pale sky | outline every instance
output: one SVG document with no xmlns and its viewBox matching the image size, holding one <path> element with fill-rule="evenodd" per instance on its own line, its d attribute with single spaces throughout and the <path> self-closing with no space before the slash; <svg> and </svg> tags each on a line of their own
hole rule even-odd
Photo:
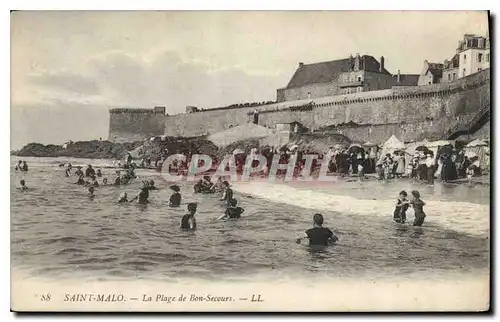
<svg viewBox="0 0 500 322">
<path fill-rule="evenodd" d="M 385 58 L 386 68 L 392 73 L 420 73 L 424 61 L 441 62 L 453 56 L 459 40 L 467 33 L 486 35 L 488 24 L 486 12 L 442 11 L 389 12 L 385 11 L 323 11 L 227 12 L 205 11 L 177 12 L 61 11 L 57 12 L 40 11 L 36 12 L 15 12 L 11 14 L 11 149 L 17 149 L 30 142 L 61 144 L 69 140 L 107 139 L 109 120 L 108 108 L 122 107 L 151 108 L 156 105 L 166 106 L 168 114 L 184 113 L 185 106 L 192 105 L 207 109 L 237 103 L 276 100 L 276 89 L 287 85 L 299 62 L 310 63 L 339 59 L 358 53 Z"/>
</svg>

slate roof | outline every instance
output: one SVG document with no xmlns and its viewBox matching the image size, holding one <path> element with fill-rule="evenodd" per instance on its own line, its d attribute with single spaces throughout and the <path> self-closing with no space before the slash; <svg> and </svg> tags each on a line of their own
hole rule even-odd
<svg viewBox="0 0 500 322">
<path fill-rule="evenodd" d="M 428 63 L 428 67 L 427 71 L 429 71 L 433 76 L 438 77 L 442 77 L 443 67 L 444 67 L 443 64 L 437 63 Z"/>
<path fill-rule="evenodd" d="M 349 71 L 350 63 L 348 58 L 311 64 L 305 64 L 297 69 L 287 86 L 287 88 L 292 88 L 319 83 L 330 82 L 336 80 L 341 73 Z M 375 72 L 379 72 L 380 64 L 374 57 L 368 55 L 360 56 L 360 70 Z M 391 75 L 385 68 L 381 73 Z M 352 67 L 354 67 L 355 56 L 352 59 Z"/>
</svg>

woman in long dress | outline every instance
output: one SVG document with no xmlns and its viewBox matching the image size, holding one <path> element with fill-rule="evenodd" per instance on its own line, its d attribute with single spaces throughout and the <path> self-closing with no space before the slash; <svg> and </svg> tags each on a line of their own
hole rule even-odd
<svg viewBox="0 0 500 322">
<path fill-rule="evenodd" d="M 400 177 L 404 174 L 405 170 L 405 161 L 403 153 L 400 153 L 397 159 L 397 163 L 396 174 L 399 178 Z"/>
</svg>

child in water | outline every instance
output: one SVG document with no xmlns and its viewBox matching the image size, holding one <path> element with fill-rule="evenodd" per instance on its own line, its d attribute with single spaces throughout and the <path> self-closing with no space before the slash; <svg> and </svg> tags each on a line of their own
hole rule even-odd
<svg viewBox="0 0 500 322">
<path fill-rule="evenodd" d="M 318 213 L 313 216 L 313 228 L 307 230 L 304 237 L 299 238 L 296 240 L 297 244 L 300 244 L 302 239 L 309 239 L 309 245 L 326 246 L 330 244 L 334 243 L 339 240 L 333 233 L 330 229 L 322 226 L 324 221 L 323 215 Z"/>
<path fill-rule="evenodd" d="M 169 206 L 172 207 L 179 207 L 181 203 L 181 198 L 180 189 L 177 185 L 173 185 L 169 188 L 175 192 L 171 195 L 169 202 Z"/>
<path fill-rule="evenodd" d="M 89 191 L 88 197 L 92 199 L 93 198 L 95 197 L 94 190 L 95 192 L 94 187 L 93 188 L 92 186 L 88 188 L 88 193 Z"/>
<path fill-rule="evenodd" d="M 127 194 L 128 193 L 125 192 L 121 193 L 119 198 L 118 203 L 123 203 L 128 202 Z"/>
<path fill-rule="evenodd" d="M 230 206 L 226 209 L 225 214 L 221 216 L 218 218 L 219 220 L 224 219 L 230 218 L 233 219 L 241 218 L 241 215 L 244 211 L 244 209 L 240 207 L 237 207 L 237 200 L 235 199 L 231 199 L 230 202 Z"/>
<path fill-rule="evenodd" d="M 18 186 L 18 190 L 19 189 L 23 191 L 27 190 L 28 188 L 25 184 L 25 180 L 20 180 L 20 186 Z"/>
<path fill-rule="evenodd" d="M 192 230 L 196 229 L 196 220 L 194 216 L 197 210 L 197 204 L 193 203 L 189 203 L 187 207 L 187 209 L 189 213 L 184 215 L 181 220 L 181 229 L 188 229 Z"/>
<path fill-rule="evenodd" d="M 406 212 L 409 207 L 409 202 L 407 199 L 407 195 L 406 191 L 401 191 L 398 196 L 397 202 L 395 208 L 393 217 L 395 222 L 400 223 L 405 223 L 406 221 Z"/>
<path fill-rule="evenodd" d="M 414 210 L 415 214 L 415 219 L 413 225 L 414 226 L 422 226 L 426 216 L 423 210 L 423 206 L 426 205 L 424 201 L 420 199 L 420 195 L 419 191 L 413 190 L 412 193 L 412 200 L 410 203 L 412 206 Z"/>
</svg>

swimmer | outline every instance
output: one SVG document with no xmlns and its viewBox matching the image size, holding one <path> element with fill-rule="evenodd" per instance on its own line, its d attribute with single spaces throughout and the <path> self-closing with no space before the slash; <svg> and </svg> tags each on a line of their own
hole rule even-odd
<svg viewBox="0 0 500 322">
<path fill-rule="evenodd" d="M 89 187 L 88 190 L 89 194 L 88 195 L 89 198 L 93 198 L 95 197 L 94 190 L 95 192 L 94 187 Z"/>
<path fill-rule="evenodd" d="M 205 176 L 203 177 L 202 188 L 202 192 L 207 193 L 213 193 L 215 188 L 213 182 L 212 184 L 211 179 L 209 176 Z"/>
<path fill-rule="evenodd" d="M 195 195 L 197 193 L 201 193 L 203 189 L 203 181 L 200 179 L 194 186 L 194 191 Z"/>
<path fill-rule="evenodd" d="M 78 181 L 73 184 L 81 185 L 85 185 L 86 183 L 84 179 L 83 174 L 80 176 L 79 177 Z"/>
<path fill-rule="evenodd" d="M 82 168 L 81 166 L 77 166 L 77 170 L 75 171 L 75 175 L 79 177 L 84 176 L 84 171 L 83 173 Z"/>
<path fill-rule="evenodd" d="M 183 229 L 188 229 L 192 230 L 196 229 L 196 220 L 194 216 L 197 210 L 197 204 L 195 203 L 188 203 L 187 208 L 189 213 L 184 215 L 181 220 L 181 224 L 180 228 Z"/>
<path fill-rule="evenodd" d="M 169 188 L 175 192 L 171 195 L 169 202 L 169 206 L 172 207 L 176 207 L 180 206 L 181 202 L 181 198 L 180 189 L 177 185 L 173 185 Z"/>
<path fill-rule="evenodd" d="M 95 176 L 92 176 L 90 182 L 89 180 L 88 185 L 95 187 L 98 187 L 99 185 L 98 181 L 97 181 Z"/>
<path fill-rule="evenodd" d="M 97 169 L 96 174 L 97 177 L 102 177 L 102 174 L 101 169 Z"/>
<path fill-rule="evenodd" d="M 138 204 L 142 204 L 145 205 L 150 203 L 148 199 L 149 197 L 149 189 L 146 187 L 142 187 L 139 193 L 132 199 L 128 202 L 132 202 L 136 200 Z"/>
<path fill-rule="evenodd" d="M 125 193 L 124 191 L 122 194 L 121 192 L 119 199 L 118 198 L 118 203 L 121 203 L 128 202 L 127 195 L 126 191 Z"/>
<path fill-rule="evenodd" d="M 28 189 L 28 188 L 25 184 L 25 180 L 20 180 L 20 184 L 17 188 L 20 190 L 24 191 Z"/>
<path fill-rule="evenodd" d="M 105 176 L 105 178 L 103 178 L 103 182 L 102 183 L 103 185 L 107 185 L 108 184 L 108 180 Z"/>
<path fill-rule="evenodd" d="M 425 219 L 426 215 L 423 210 L 423 206 L 426 205 L 424 201 L 420 199 L 420 195 L 419 191 L 415 190 L 411 192 L 412 196 L 412 199 L 410 203 L 412 206 L 414 210 L 415 215 L 415 219 L 413 225 L 414 226 L 422 226 L 423 223 Z"/>
<path fill-rule="evenodd" d="M 154 180 L 150 180 L 149 183 L 149 190 L 159 190 L 159 188 L 155 186 L 155 184 Z"/>
<path fill-rule="evenodd" d="M 228 206 L 230 206 L 230 200 L 233 199 L 233 192 L 228 182 L 224 180 L 223 184 L 224 188 L 224 192 L 223 197 L 219 200 L 221 201 L 225 201 Z"/>
<path fill-rule="evenodd" d="M 330 229 L 322 226 L 324 221 L 323 214 L 315 214 L 313 217 L 313 228 L 307 230 L 304 237 L 299 238 L 296 240 L 297 244 L 301 243 L 302 239 L 309 239 L 309 245 L 326 246 L 330 244 L 334 243 L 339 240 L 333 233 Z"/>
<path fill-rule="evenodd" d="M 393 216 L 394 221 L 398 223 L 405 223 L 406 221 L 406 212 L 409 207 L 409 202 L 407 199 L 407 195 L 406 191 L 401 191 L 398 196 L 398 197 Z"/>
<path fill-rule="evenodd" d="M 28 166 L 26 162 L 27 161 L 23 161 L 22 170 L 23 172 L 27 172 L 28 170 Z"/>
<path fill-rule="evenodd" d="M 237 207 L 237 200 L 235 199 L 231 199 L 230 202 L 230 206 L 226 209 L 225 214 L 221 216 L 218 218 L 219 220 L 224 219 L 229 219 L 227 218 L 234 219 L 241 218 L 241 215 L 244 211 L 244 209 L 240 207 Z"/>
<path fill-rule="evenodd" d="M 95 170 L 91 167 L 93 166 L 89 164 L 85 172 L 85 176 L 88 177 L 95 176 Z"/>
</svg>

